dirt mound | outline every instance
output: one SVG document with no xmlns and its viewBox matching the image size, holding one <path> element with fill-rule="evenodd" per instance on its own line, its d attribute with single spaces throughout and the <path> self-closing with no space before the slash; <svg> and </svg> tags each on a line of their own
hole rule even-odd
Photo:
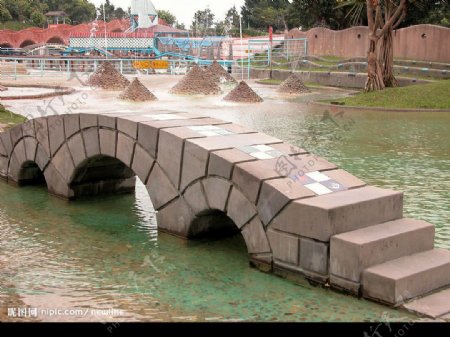
<svg viewBox="0 0 450 337">
<path fill-rule="evenodd" d="M 138 79 L 139 78 L 135 78 L 131 83 L 119 96 L 120 99 L 138 102 L 152 101 L 157 100 L 157 97 L 144 86 Z"/>
<path fill-rule="evenodd" d="M 4 91 L 8 90 L 8 88 L 0 85 L 0 91 Z"/>
<path fill-rule="evenodd" d="M 237 83 L 236 79 L 233 78 L 217 61 L 213 61 L 213 63 L 206 69 L 211 75 L 214 79 L 216 81 L 220 84 L 221 83 L 231 84 L 235 84 Z"/>
<path fill-rule="evenodd" d="M 126 88 L 130 83 L 120 72 L 116 70 L 113 64 L 109 62 L 103 62 L 97 69 L 90 77 L 87 82 L 88 85 L 93 86 L 99 87 L 106 90 L 122 90 Z"/>
<path fill-rule="evenodd" d="M 304 84 L 300 78 L 296 74 L 292 73 L 285 81 L 283 81 L 278 89 L 278 91 L 282 93 L 295 94 L 307 93 L 311 92 Z"/>
<path fill-rule="evenodd" d="M 224 100 L 228 101 L 239 102 L 254 103 L 263 101 L 263 99 L 252 90 L 245 81 L 241 81 L 238 86 L 234 89 L 226 96 L 225 96 Z"/>
<path fill-rule="evenodd" d="M 210 74 L 210 73 L 203 70 L 196 64 L 169 92 L 173 94 L 194 95 L 211 95 L 220 94 L 221 92 L 219 85 Z"/>
</svg>

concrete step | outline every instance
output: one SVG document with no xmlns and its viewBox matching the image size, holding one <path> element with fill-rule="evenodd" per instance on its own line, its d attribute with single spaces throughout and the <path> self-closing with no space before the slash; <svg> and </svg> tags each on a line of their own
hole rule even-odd
<svg viewBox="0 0 450 337">
<path fill-rule="evenodd" d="M 403 194 L 400 192 L 369 186 L 365 187 L 342 191 L 310 198 L 297 200 L 288 205 L 272 223 L 272 228 L 325 242 L 328 242 L 333 235 L 347 232 L 373 225 L 402 218 L 403 202 Z"/>
<path fill-rule="evenodd" d="M 364 297 L 393 305 L 401 304 L 405 301 L 426 294 L 430 292 L 450 285 L 450 250 L 440 249 L 431 250 L 403 257 L 371 267 L 363 271 L 362 276 L 362 288 Z"/>
<path fill-rule="evenodd" d="M 407 311 L 413 312 L 421 316 L 425 316 L 434 319 L 447 316 L 450 312 L 450 287 L 448 288 L 412 301 L 408 303 L 403 306 Z"/>
<path fill-rule="evenodd" d="M 331 282 L 341 288 L 357 293 L 359 286 L 362 271 L 372 266 L 405 256 L 433 249 L 434 245 L 434 225 L 416 219 L 403 218 L 333 236 L 330 243 L 330 274 L 333 276 Z M 350 281 L 356 283 L 354 287 L 346 287 L 346 281 Z M 339 279 L 345 279 L 340 283 Z"/>
</svg>

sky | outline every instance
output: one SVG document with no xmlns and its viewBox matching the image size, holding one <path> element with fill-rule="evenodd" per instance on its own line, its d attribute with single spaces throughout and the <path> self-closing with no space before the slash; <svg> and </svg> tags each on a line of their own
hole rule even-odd
<svg viewBox="0 0 450 337">
<path fill-rule="evenodd" d="M 194 15 L 197 10 L 202 10 L 208 7 L 215 15 L 215 20 L 220 20 L 224 19 L 226 13 L 234 4 L 239 11 L 240 7 L 244 5 L 244 0 L 171 0 L 151 0 L 157 10 L 163 9 L 168 10 L 177 17 L 178 21 L 185 24 L 187 28 L 191 25 Z M 110 0 L 111 3 L 122 8 L 126 11 L 131 4 L 131 0 Z M 103 0 L 88 0 L 97 6 L 104 2 Z"/>
</svg>

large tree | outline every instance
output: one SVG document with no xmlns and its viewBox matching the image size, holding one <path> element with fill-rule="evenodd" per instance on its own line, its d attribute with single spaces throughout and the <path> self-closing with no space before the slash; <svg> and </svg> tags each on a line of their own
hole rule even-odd
<svg viewBox="0 0 450 337">
<path fill-rule="evenodd" d="M 208 7 L 204 10 L 199 10 L 194 14 L 194 18 L 192 23 L 191 26 L 191 30 L 194 36 L 197 36 L 208 35 L 214 23 L 214 20 L 215 16 Z"/>
<path fill-rule="evenodd" d="M 283 30 L 288 28 L 288 18 L 291 6 L 289 0 L 245 0 L 244 6 L 241 9 L 243 20 L 245 26 L 262 30 L 267 30 L 268 26 L 273 26 L 277 30 Z"/>
<path fill-rule="evenodd" d="M 225 18 L 225 25 L 226 23 L 228 29 L 239 29 L 240 27 L 240 15 L 236 8 L 236 6 L 232 6 L 227 12 Z"/>
<path fill-rule="evenodd" d="M 399 25 L 406 15 L 408 0 L 366 0 L 369 35 L 368 68 L 368 77 L 365 86 L 365 91 L 383 90 L 386 86 L 386 84 L 391 86 L 396 84 L 393 72 L 393 42 L 392 35 L 393 29 Z M 380 50 L 380 60 L 377 56 L 377 47 L 380 39 L 382 39 L 382 44 Z"/>
<path fill-rule="evenodd" d="M 162 19 L 168 24 L 172 26 L 175 24 L 176 24 L 177 20 L 176 16 L 171 13 L 170 11 L 166 10 L 157 10 L 158 15 L 160 19 Z"/>
</svg>

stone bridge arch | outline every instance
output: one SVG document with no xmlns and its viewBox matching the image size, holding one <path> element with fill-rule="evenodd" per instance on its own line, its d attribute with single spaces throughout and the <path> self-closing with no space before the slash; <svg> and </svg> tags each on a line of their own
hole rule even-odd
<svg viewBox="0 0 450 337">
<path fill-rule="evenodd" d="M 281 275 L 302 275 L 317 282 L 330 284 L 334 287 L 390 304 L 397 304 L 407 296 L 411 298 L 450 285 L 450 251 L 434 249 L 434 226 L 421 221 L 403 218 L 403 193 L 367 186 L 364 182 L 320 157 L 273 137 L 256 132 L 235 124 L 197 114 L 160 111 L 150 111 L 142 116 L 125 112 L 105 115 L 77 114 L 43 117 L 28 121 L 0 134 L 0 176 L 18 185 L 34 182 L 44 176 L 49 192 L 66 199 L 74 199 L 87 195 L 133 191 L 135 176 L 145 184 L 157 214 L 158 229 L 188 239 L 209 231 L 235 228 L 244 236 L 251 263 L 261 269 Z M 406 294 L 403 290 L 405 278 L 412 285 Z M 412 274 L 407 265 L 416 265 L 417 272 Z M 437 275 L 431 283 L 424 275 Z M 404 270 L 395 263 L 401 257 Z"/>
</svg>

